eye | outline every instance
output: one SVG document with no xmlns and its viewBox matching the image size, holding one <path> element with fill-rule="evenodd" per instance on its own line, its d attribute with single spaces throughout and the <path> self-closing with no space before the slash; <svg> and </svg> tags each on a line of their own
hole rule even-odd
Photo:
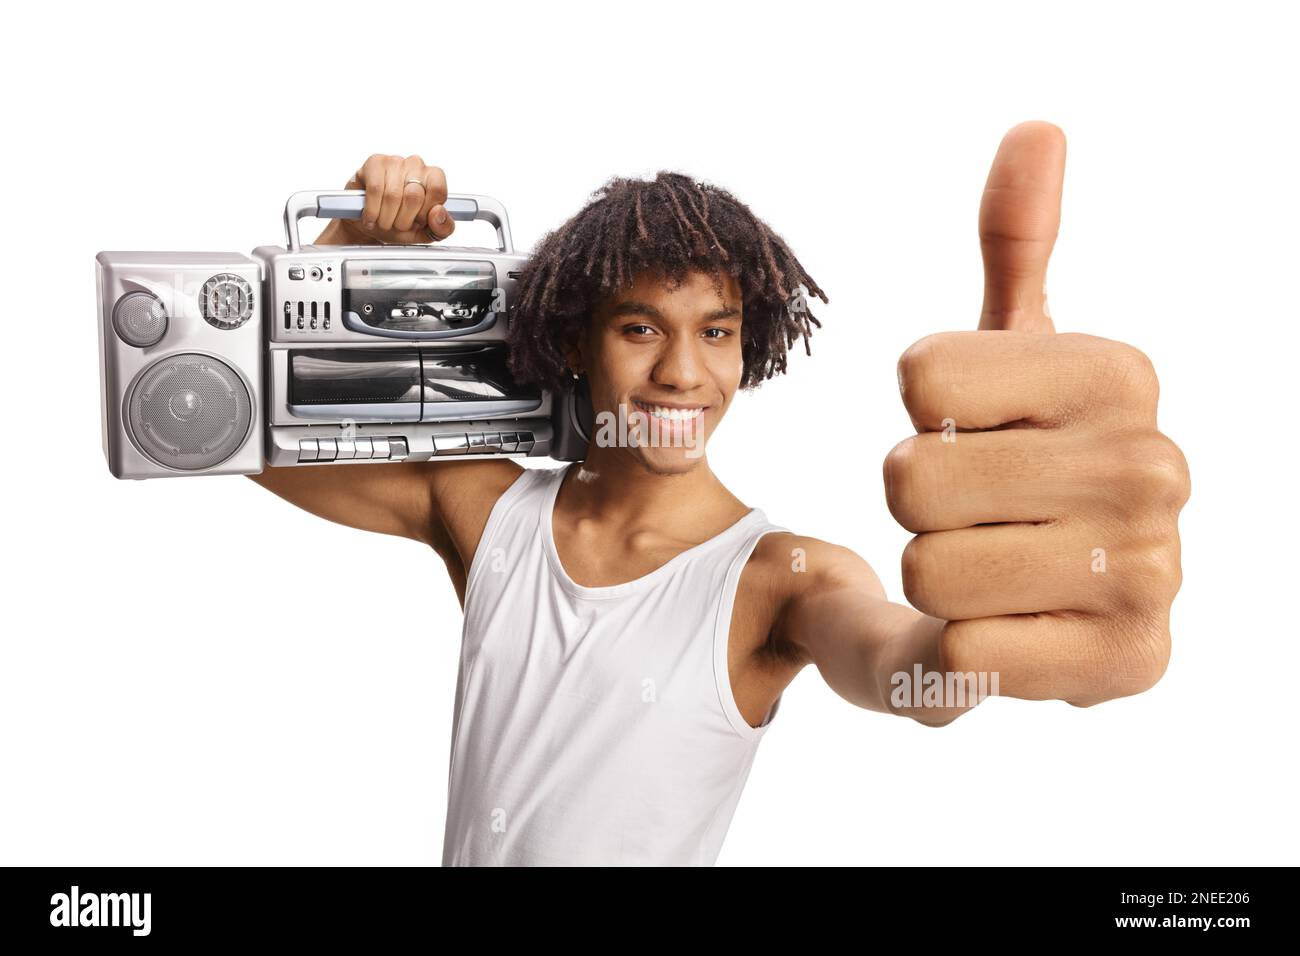
<svg viewBox="0 0 1300 956">
<path fill-rule="evenodd" d="M 733 333 L 730 330 L 718 327 L 712 327 L 704 331 L 709 332 L 720 332 L 722 335 L 714 337 L 716 339 L 729 336 Z"/>
<path fill-rule="evenodd" d="M 650 326 L 643 324 L 637 324 L 624 327 L 623 331 L 628 332 L 632 332 L 633 330 L 642 329 L 652 332 L 654 331 Z M 639 335 L 636 337 L 645 337 Z"/>
</svg>

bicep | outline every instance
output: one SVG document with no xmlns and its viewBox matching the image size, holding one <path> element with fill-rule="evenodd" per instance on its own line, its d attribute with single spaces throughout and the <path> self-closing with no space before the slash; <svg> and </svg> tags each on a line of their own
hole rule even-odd
<svg viewBox="0 0 1300 956">
<path fill-rule="evenodd" d="M 813 663 L 841 641 L 831 636 L 867 616 L 878 603 L 886 601 L 886 594 L 878 576 L 865 560 L 850 549 L 812 538 L 799 537 L 794 540 L 802 559 L 797 573 L 790 576 L 774 636 L 782 644 L 808 663 Z"/>
</svg>

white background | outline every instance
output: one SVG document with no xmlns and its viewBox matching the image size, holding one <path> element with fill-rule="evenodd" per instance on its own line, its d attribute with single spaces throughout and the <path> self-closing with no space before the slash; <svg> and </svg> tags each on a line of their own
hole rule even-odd
<svg viewBox="0 0 1300 956">
<path fill-rule="evenodd" d="M 781 524 L 858 550 L 902 601 L 898 559 L 908 538 L 884 507 L 880 462 L 911 429 L 897 393 L 894 362 L 907 345 L 931 331 L 975 328 L 982 287 L 975 214 L 989 162 L 1004 130 L 1026 118 L 1053 120 L 1070 142 L 1062 226 L 1048 286 L 1056 328 L 1129 341 L 1153 357 L 1162 382 L 1160 425 L 1186 452 L 1194 488 L 1181 522 L 1185 582 L 1173 609 L 1174 656 L 1163 681 L 1146 694 L 1089 708 L 997 698 L 940 731 L 852 707 L 808 668 L 793 683 L 762 747 L 718 863 L 1295 864 L 1297 860 L 1294 371 L 1299 209 L 1295 29 L 1275 8 L 1243 5 L 910 5 L 905 12 L 806 0 L 796 4 L 377 4 L 30 5 L 9 13 L 4 164 L 6 343 L 4 634 L 0 652 L 0 864 L 439 863 L 461 616 L 441 562 L 420 544 L 326 523 L 239 477 L 116 482 L 100 453 L 93 256 L 102 248 L 248 250 L 280 239 L 282 203 L 295 189 L 340 187 L 370 152 L 416 153 L 446 169 L 452 189 L 502 198 L 523 249 L 573 213 L 607 177 L 677 169 L 731 189 L 782 234 L 830 297 L 809 359 L 797 348 L 789 375 L 738 401 L 709 451 L 710 464 L 739 497 Z"/>
</svg>

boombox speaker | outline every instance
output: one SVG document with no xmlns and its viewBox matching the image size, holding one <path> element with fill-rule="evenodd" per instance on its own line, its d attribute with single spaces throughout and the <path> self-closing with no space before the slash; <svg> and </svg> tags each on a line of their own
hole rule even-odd
<svg viewBox="0 0 1300 956">
<path fill-rule="evenodd" d="M 242 444 L 252 422 L 253 398 L 237 372 L 220 360 L 200 353 L 182 353 L 163 357 L 142 371 L 130 388 L 126 403 L 128 433 L 151 459 L 166 466 L 183 470 L 200 470 L 215 467 L 230 458 Z"/>
<path fill-rule="evenodd" d="M 147 478 L 196 474 L 250 474 L 262 471 L 263 457 L 258 423 L 262 374 L 262 330 L 257 298 L 261 283 L 260 265 L 248 257 L 230 253 L 104 252 L 97 256 L 100 321 L 102 440 L 111 472 L 118 478 Z"/>
</svg>

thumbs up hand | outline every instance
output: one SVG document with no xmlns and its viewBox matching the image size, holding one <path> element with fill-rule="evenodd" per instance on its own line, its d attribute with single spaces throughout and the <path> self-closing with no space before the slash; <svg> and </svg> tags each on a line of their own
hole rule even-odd
<svg viewBox="0 0 1300 956">
<path fill-rule="evenodd" d="M 1162 677 L 1170 655 L 1169 610 L 1182 581 L 1177 517 L 1191 492 L 1187 464 L 1178 446 L 1156 429 L 1158 382 L 1149 358 L 1124 343 L 1078 333 L 1056 333 L 1047 306 L 1044 281 L 1058 227 L 1065 158 L 1065 136 L 1053 125 L 1032 121 L 1007 133 L 991 166 L 978 220 L 986 276 L 979 331 L 940 333 L 921 339 L 903 354 L 898 367 L 901 396 L 918 434 L 896 445 L 883 462 L 887 501 L 894 518 L 915 536 L 902 555 L 903 584 L 907 599 L 919 611 L 945 621 L 939 649 L 944 672 L 997 674 L 997 694 L 1032 699 L 1062 699 L 1081 707 L 1147 690 Z"/>
</svg>

